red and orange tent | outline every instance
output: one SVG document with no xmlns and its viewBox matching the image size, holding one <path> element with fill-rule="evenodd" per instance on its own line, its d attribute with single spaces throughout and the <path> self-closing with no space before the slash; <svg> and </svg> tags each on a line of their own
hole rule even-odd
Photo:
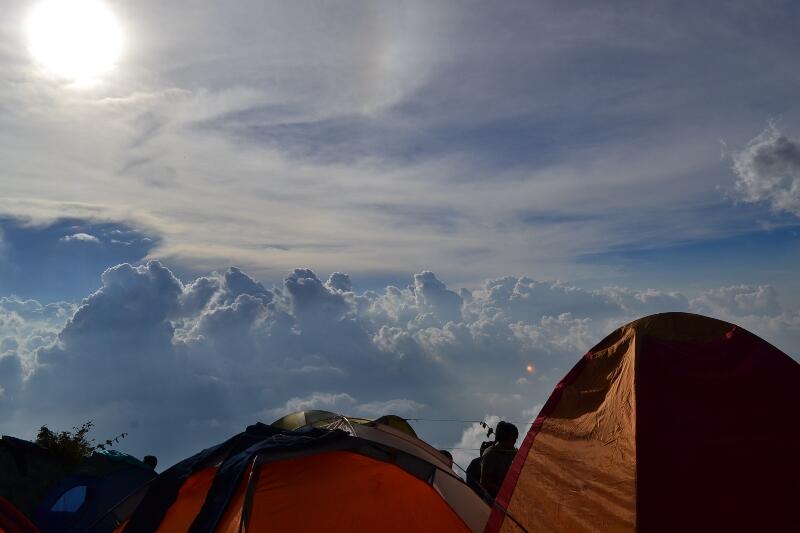
<svg viewBox="0 0 800 533">
<path fill-rule="evenodd" d="M 687 313 L 666 313 L 640 319 L 616 330 L 588 352 L 557 386 L 526 436 L 499 494 L 486 531 L 789 531 L 798 529 L 798 497 L 800 493 L 800 364 L 751 333 L 726 322 Z"/>
<path fill-rule="evenodd" d="M 429 445 L 416 438 L 406 422 L 394 416 L 372 422 L 316 411 L 288 416 L 272 425 L 256 424 L 222 444 L 206 450 L 170 468 L 153 481 L 146 495 L 129 520 L 117 529 L 126 533 L 190 531 L 194 532 L 295 531 L 398 532 L 403 531 L 482 532 L 489 517 L 490 507 L 451 471 L 451 461 Z"/>
</svg>

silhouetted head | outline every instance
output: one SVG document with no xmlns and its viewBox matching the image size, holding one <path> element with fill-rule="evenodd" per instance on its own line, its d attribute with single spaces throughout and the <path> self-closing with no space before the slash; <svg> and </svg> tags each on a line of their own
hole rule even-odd
<svg viewBox="0 0 800 533">
<path fill-rule="evenodd" d="M 519 434 L 518 430 L 514 424 L 504 421 L 500 421 L 497 425 L 495 431 L 495 438 L 497 443 L 505 447 L 514 447 L 516 443 Z"/>
<path fill-rule="evenodd" d="M 481 443 L 480 448 L 480 455 L 482 456 L 486 450 L 495 444 L 495 442 L 493 441 L 485 441 Z"/>
<path fill-rule="evenodd" d="M 157 457 L 152 455 L 145 455 L 142 461 L 147 465 L 154 469 L 156 468 L 157 464 Z"/>
<path fill-rule="evenodd" d="M 452 462 L 453 461 L 453 457 L 451 453 L 447 450 L 446 450 L 443 449 L 438 451 Z"/>
</svg>

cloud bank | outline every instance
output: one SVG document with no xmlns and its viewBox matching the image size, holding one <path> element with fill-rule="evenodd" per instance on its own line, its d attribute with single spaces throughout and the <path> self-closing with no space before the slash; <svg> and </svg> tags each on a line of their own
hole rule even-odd
<svg viewBox="0 0 800 533">
<path fill-rule="evenodd" d="M 133 453 L 159 453 L 167 464 L 223 438 L 255 420 L 269 422 L 293 410 L 317 408 L 370 417 L 388 413 L 417 418 L 452 418 L 474 420 L 490 415 L 518 421 L 531 420 L 556 383 L 587 349 L 625 321 L 655 312 L 682 310 L 701 312 L 740 323 L 796 357 L 800 346 L 800 312 L 782 308 L 770 286 L 737 286 L 709 289 L 691 297 L 652 289 L 643 291 L 620 287 L 587 290 L 568 284 L 515 276 L 492 279 L 473 289 L 451 289 L 432 272 L 420 272 L 405 287 L 387 286 L 379 291 L 353 292 L 349 275 L 337 271 L 324 281 L 309 269 L 293 269 L 280 285 L 268 288 L 237 268 L 183 282 L 161 263 L 153 261 L 139 266 L 120 264 L 103 272 L 100 288 L 75 305 L 0 297 L 0 421 L 7 432 L 30 435 L 42 422 L 60 428 L 92 418 L 101 434 L 131 433 L 123 445 Z M 441 447 L 471 448 L 480 430 L 469 427 L 420 421 L 417 428 L 422 436 Z M 458 450 L 465 461 L 471 450 Z"/>
</svg>

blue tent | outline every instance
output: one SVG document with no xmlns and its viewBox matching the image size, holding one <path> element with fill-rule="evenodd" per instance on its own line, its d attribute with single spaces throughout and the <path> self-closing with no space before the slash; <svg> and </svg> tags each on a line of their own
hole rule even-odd
<svg viewBox="0 0 800 533">
<path fill-rule="evenodd" d="M 42 533 L 93 532 L 110 532 L 126 517 L 110 511 L 125 500 L 124 509 L 130 508 L 130 503 L 139 499 L 143 496 L 149 481 L 157 476 L 152 468 L 131 456 L 117 452 L 101 452 L 94 454 L 83 462 L 72 475 L 66 477 L 55 483 L 41 501 L 35 513 L 34 521 Z M 141 492 L 140 498 L 134 496 Z"/>
</svg>

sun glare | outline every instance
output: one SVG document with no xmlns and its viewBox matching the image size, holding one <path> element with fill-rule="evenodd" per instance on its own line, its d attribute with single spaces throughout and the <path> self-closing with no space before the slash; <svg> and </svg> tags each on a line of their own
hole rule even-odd
<svg viewBox="0 0 800 533">
<path fill-rule="evenodd" d="M 35 61 L 49 74 L 62 80 L 78 84 L 90 84 L 112 69 L 122 50 L 123 38 L 120 26 L 112 12 L 100 0 L 45 0 L 33 8 L 26 21 L 26 32 L 29 49 Z"/>
</svg>

